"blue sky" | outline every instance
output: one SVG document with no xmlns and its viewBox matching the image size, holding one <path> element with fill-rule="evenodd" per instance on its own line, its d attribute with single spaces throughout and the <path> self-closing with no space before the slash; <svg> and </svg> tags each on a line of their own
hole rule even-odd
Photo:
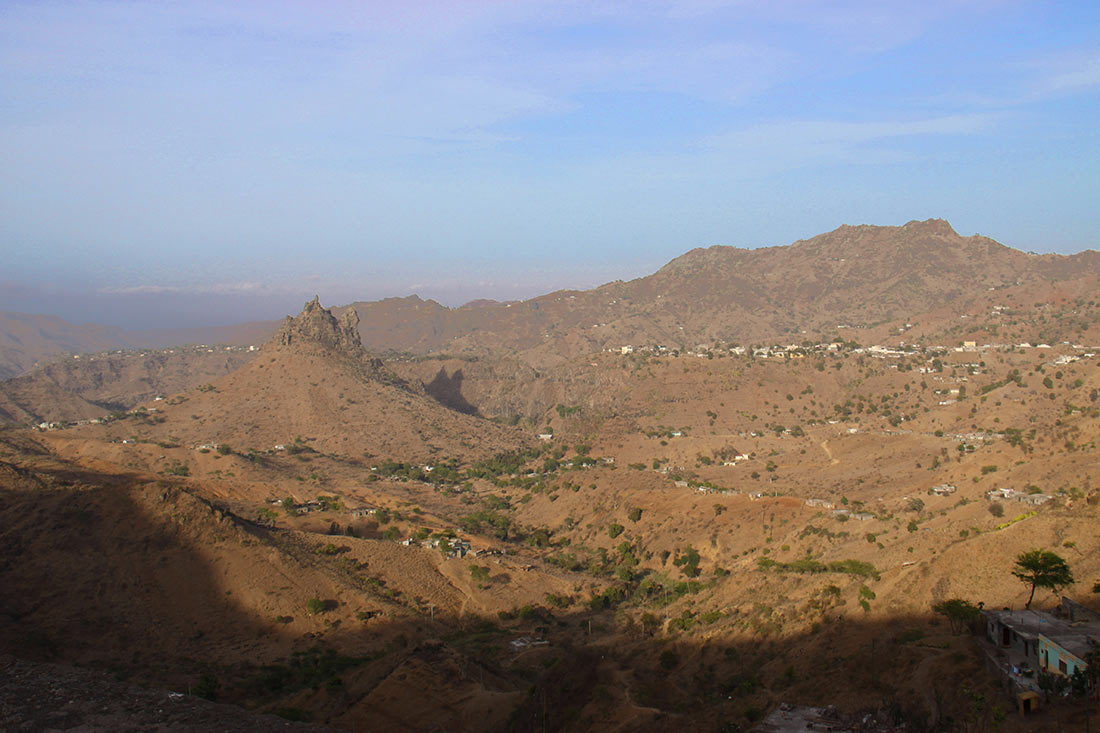
<svg viewBox="0 0 1100 733">
<path fill-rule="evenodd" d="M 901 224 L 912 219 L 946 217 L 961 234 L 981 233 L 1022 250 L 1065 252 L 1100 248 L 1100 2 L 814 0 L 507 2 L 55 2 L 0 2 L 0 308 L 145 327 L 222 323 L 279 316 L 313 293 L 334 304 L 416 293 L 453 305 L 475 297 L 514 298 L 645 275 L 689 248 L 719 244 L 753 247 L 789 243 L 848 223 Z"/>
</svg>

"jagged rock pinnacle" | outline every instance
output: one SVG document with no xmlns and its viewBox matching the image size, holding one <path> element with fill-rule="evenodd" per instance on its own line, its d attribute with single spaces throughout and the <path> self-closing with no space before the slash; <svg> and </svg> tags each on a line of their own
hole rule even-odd
<svg viewBox="0 0 1100 733">
<path fill-rule="evenodd" d="M 313 300 L 307 302 L 297 317 L 287 317 L 272 342 L 283 348 L 305 348 L 316 346 L 358 355 L 363 351 L 358 329 L 359 317 L 354 308 L 347 309 L 339 319 L 333 316 L 330 310 L 324 308 L 319 301 L 319 297 L 315 296 Z"/>
</svg>

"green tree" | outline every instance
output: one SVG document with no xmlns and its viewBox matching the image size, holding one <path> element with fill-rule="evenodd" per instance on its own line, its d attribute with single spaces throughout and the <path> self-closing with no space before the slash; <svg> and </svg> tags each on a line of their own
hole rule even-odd
<svg viewBox="0 0 1100 733">
<path fill-rule="evenodd" d="M 674 565 L 681 568 L 681 572 L 688 578 L 699 576 L 699 565 L 701 558 L 697 550 L 689 545 L 685 550 L 674 559 Z"/>
<path fill-rule="evenodd" d="M 968 601 L 955 598 L 933 605 L 932 609 L 935 613 L 945 616 L 948 620 L 952 633 L 959 634 L 966 625 L 979 616 L 980 610 Z"/>
<path fill-rule="evenodd" d="M 1029 609 L 1037 587 L 1047 588 L 1054 592 L 1075 582 L 1071 571 L 1065 560 L 1054 552 L 1041 549 L 1034 549 L 1018 555 L 1012 574 L 1025 583 L 1030 585 L 1030 594 L 1024 609 Z"/>
<path fill-rule="evenodd" d="M 1085 654 L 1083 661 L 1086 663 L 1085 672 L 1088 676 L 1091 687 L 1097 700 L 1100 701 L 1100 644 L 1092 643 L 1090 650 Z"/>
<path fill-rule="evenodd" d="M 324 601 L 316 597 L 312 597 L 306 601 L 306 609 L 312 616 L 323 612 L 326 606 Z"/>
</svg>

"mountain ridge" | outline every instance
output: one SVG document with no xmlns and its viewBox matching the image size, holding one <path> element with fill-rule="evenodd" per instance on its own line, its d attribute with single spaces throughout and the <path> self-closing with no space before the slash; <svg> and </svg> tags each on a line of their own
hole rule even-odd
<svg viewBox="0 0 1100 733">
<path fill-rule="evenodd" d="M 848 225 L 786 245 L 747 249 L 722 245 L 688 250 L 649 275 L 628 281 L 613 281 L 588 290 L 559 290 L 521 301 L 501 302 L 478 299 L 454 308 L 416 295 L 355 302 L 332 309 L 338 317 L 354 309 L 362 345 L 373 351 L 484 353 L 494 351 L 547 351 L 532 358 L 539 365 L 556 350 L 572 354 L 635 341 L 669 340 L 685 346 L 693 341 L 720 338 L 739 341 L 779 337 L 795 327 L 831 331 L 837 324 L 866 325 L 892 320 L 912 320 L 921 313 L 974 294 L 981 288 L 1004 289 L 1038 283 L 1100 277 L 1100 253 L 1089 249 L 1072 255 L 1024 253 L 981 235 L 961 236 L 944 219 L 929 219 L 896 226 Z M 83 349 L 167 345 L 163 333 L 108 331 L 101 333 L 99 341 L 45 339 L 51 343 L 31 351 L 0 335 L 0 366 L 10 377 L 29 369 L 38 360 L 64 355 L 68 345 Z M 205 343 L 253 344 L 278 331 L 285 323 L 273 321 L 174 333 Z"/>
</svg>

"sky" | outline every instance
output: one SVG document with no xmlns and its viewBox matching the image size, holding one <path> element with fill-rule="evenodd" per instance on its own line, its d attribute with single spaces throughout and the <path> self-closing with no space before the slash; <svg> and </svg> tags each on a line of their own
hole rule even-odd
<svg viewBox="0 0 1100 733">
<path fill-rule="evenodd" d="M 1100 246 L 1100 3 L 1010 0 L 582 0 L 378 0 L 373 2 L 0 0 L 0 308 L 136 328 L 214 325 L 280 317 L 317 293 L 326 305 L 417 294 L 454 306 L 475 298 L 515 299 L 646 275 L 687 250 L 719 244 L 752 247 L 786 244 L 849 224 L 899 225 L 913 219 L 946 218 L 963 235 L 982 234 L 1022 250 L 1068 253 Z"/>
</svg>

